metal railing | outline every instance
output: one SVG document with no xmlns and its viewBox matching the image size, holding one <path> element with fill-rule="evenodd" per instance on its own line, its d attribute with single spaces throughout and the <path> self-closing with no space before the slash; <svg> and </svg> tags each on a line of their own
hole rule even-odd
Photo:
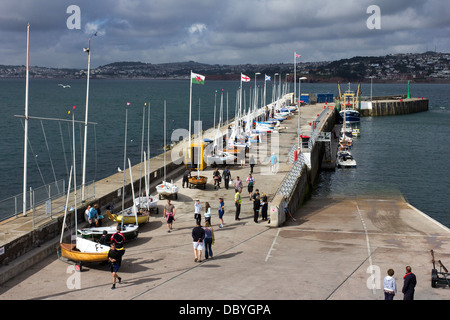
<svg viewBox="0 0 450 320">
<path fill-rule="evenodd" d="M 304 157 L 302 153 L 297 154 L 297 161 L 295 161 L 295 150 L 297 150 L 297 146 L 298 145 L 294 144 L 288 153 L 289 162 L 294 164 L 291 169 L 287 174 L 281 183 L 279 188 L 277 192 L 278 195 L 283 195 L 289 199 L 296 186 L 298 180 L 302 172 L 302 169 L 305 163 Z"/>
<path fill-rule="evenodd" d="M 27 214 L 32 214 L 33 222 L 33 229 L 35 224 L 43 221 L 47 219 L 52 219 L 54 214 L 58 214 L 64 211 L 66 195 L 66 183 L 64 179 L 62 179 L 55 182 L 33 189 L 32 188 L 26 193 L 27 201 Z M 23 194 L 20 194 L 0 201 L 0 221 L 1 221 L 24 214 L 22 205 L 23 199 Z M 95 198 L 95 181 L 92 181 L 85 184 L 85 199 Z M 77 203 L 81 203 L 81 186 L 77 186 Z M 73 202 L 73 193 L 70 198 L 72 204 Z"/>
</svg>

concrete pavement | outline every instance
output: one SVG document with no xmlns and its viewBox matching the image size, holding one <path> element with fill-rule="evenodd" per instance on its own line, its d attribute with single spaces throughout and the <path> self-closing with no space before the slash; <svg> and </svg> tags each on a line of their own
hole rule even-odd
<svg viewBox="0 0 450 320">
<path fill-rule="evenodd" d="M 209 182 L 207 189 L 180 189 L 178 200 L 173 200 L 176 210 L 176 219 L 173 232 L 168 233 L 162 214 L 152 216 L 149 223 L 143 226 L 138 239 L 127 244 L 123 264 L 119 272 L 123 280 L 116 290 L 111 290 L 111 277 L 108 267 L 96 264 L 83 267 L 82 273 L 75 272 L 73 266 L 58 259 L 56 253 L 39 262 L 1 286 L 0 300 L 24 299 L 53 300 L 115 299 L 120 300 L 204 300 L 206 289 L 210 300 L 383 300 L 382 281 L 388 268 L 394 268 L 399 291 L 403 283 L 404 266 L 411 265 L 417 277 L 416 299 L 431 300 L 449 300 L 450 287 L 431 288 L 431 257 L 429 251 L 433 249 L 437 258 L 450 265 L 450 231 L 408 204 L 402 199 L 311 199 L 294 214 L 296 221 L 289 220 L 280 228 L 268 228 L 266 222 L 254 223 L 251 203 L 244 188 L 241 221 L 234 221 L 233 188 L 215 190 Z M 208 200 L 212 207 L 212 222 L 215 232 L 214 259 L 194 262 L 191 231 L 194 226 L 193 205 L 197 196 L 203 204 Z M 261 167 L 255 166 L 256 188 L 273 196 L 290 165 L 283 163 L 279 175 L 261 175 Z M 280 154 L 286 154 L 296 137 L 296 117 L 282 124 L 287 127 L 280 143 Z M 218 229 L 217 200 L 220 195 L 225 199 L 225 228 Z M 231 167 L 232 179 L 238 175 L 245 180 L 250 168 Z M 212 169 L 203 172 L 212 181 Z M 174 180 L 181 188 L 181 178 Z M 402 293 L 398 292 L 396 300 L 402 299 Z M 371 265 L 374 273 L 367 272 Z M 311 114 L 320 113 L 313 109 Z"/>
</svg>

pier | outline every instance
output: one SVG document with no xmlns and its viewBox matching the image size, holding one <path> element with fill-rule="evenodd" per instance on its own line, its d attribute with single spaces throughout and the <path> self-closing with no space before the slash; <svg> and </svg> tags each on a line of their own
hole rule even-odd
<svg viewBox="0 0 450 320">
<path fill-rule="evenodd" d="M 279 135 L 279 167 L 276 175 L 264 174 L 267 167 L 258 161 L 254 169 L 255 187 L 269 196 L 269 209 L 270 221 L 253 221 L 252 205 L 244 184 L 240 221 L 234 221 L 234 188 L 215 190 L 210 182 L 205 190 L 181 188 L 181 174 L 185 169 L 183 165 L 169 164 L 170 177 L 179 187 L 178 199 L 172 201 L 176 211 L 173 232 L 168 233 L 161 209 L 150 217 L 150 221 L 141 227 L 138 239 L 126 244 L 126 251 L 120 272 L 124 282 L 114 291 L 110 291 L 111 277 L 107 266 L 87 265 L 84 272 L 75 273 L 73 266 L 57 259 L 56 250 L 61 229 L 61 217 L 56 217 L 52 223 L 31 229 L 30 217 L 13 219 L 0 224 L 1 244 L 4 249 L 0 271 L 0 300 L 19 299 L 87 299 L 154 300 L 203 300 L 208 286 L 208 299 L 233 300 L 310 300 L 380 300 L 384 299 L 382 281 L 388 268 L 394 268 L 399 290 L 395 299 L 402 300 L 401 288 L 405 265 L 411 265 L 418 279 L 416 299 L 432 300 L 449 299 L 449 288 L 431 288 L 431 249 L 443 261 L 450 261 L 450 230 L 419 211 L 401 199 L 309 199 L 310 189 L 319 171 L 326 146 L 320 139 L 319 133 L 330 132 L 334 125 L 335 110 L 324 104 L 301 106 L 300 113 L 301 132 L 307 135 L 311 134 L 311 126 L 315 126 L 317 135 L 311 136 L 308 147 L 302 146 L 300 154 L 295 147 L 297 143 L 297 115 L 283 122 Z M 197 197 L 203 205 L 207 200 L 212 206 L 212 222 L 216 240 L 213 246 L 214 259 L 194 262 L 191 233 L 194 223 L 194 201 Z M 104 206 L 117 198 L 117 190 L 122 188 L 122 173 L 95 182 L 97 198 L 91 202 Z M 151 159 L 153 188 L 162 179 L 163 155 Z M 238 175 L 244 182 L 250 170 L 248 161 L 243 169 L 237 164 L 230 167 L 233 181 Z M 218 196 L 225 199 L 224 228 L 218 228 L 217 205 Z M 284 215 L 283 196 L 288 196 L 288 206 L 296 221 Z M 212 180 L 212 169 L 208 168 L 201 173 Z M 133 177 L 138 180 L 139 164 L 133 167 Z M 49 240 L 33 246 L 35 240 L 45 238 Z M 80 218 L 87 203 L 78 209 Z M 127 191 L 132 187 L 127 174 Z M 162 207 L 166 202 L 160 199 L 158 206 Z M 76 278 L 81 282 L 70 281 Z"/>
</svg>

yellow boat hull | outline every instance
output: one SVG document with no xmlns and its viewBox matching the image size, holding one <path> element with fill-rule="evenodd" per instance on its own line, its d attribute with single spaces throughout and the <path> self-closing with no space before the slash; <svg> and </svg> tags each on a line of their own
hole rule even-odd
<svg viewBox="0 0 450 320">
<path fill-rule="evenodd" d="M 118 223 L 122 223 L 122 219 L 123 220 L 123 224 L 135 224 L 136 222 L 136 217 L 133 215 L 123 217 L 123 215 L 121 215 L 111 214 L 109 210 L 106 213 L 109 219 Z M 143 224 L 148 222 L 149 218 L 149 213 L 147 212 L 145 213 L 138 213 L 137 217 L 138 223 L 139 224 Z"/>
<path fill-rule="evenodd" d="M 104 252 L 93 253 L 89 253 L 81 252 L 77 249 L 75 244 L 69 244 L 61 243 L 60 245 L 62 258 L 63 257 L 76 262 L 100 262 L 107 261 L 108 259 L 108 251 Z"/>
</svg>

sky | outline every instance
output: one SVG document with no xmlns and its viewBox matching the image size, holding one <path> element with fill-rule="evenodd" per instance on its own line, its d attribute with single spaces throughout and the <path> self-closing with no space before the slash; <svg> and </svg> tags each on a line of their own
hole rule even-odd
<svg viewBox="0 0 450 320">
<path fill-rule="evenodd" d="M 297 62 L 331 61 L 358 56 L 380 56 L 399 53 L 421 53 L 427 51 L 450 52 L 450 3 L 446 0 L 221 0 L 57 0 L 0 0 L 0 65 L 26 65 L 26 28 L 30 24 L 30 66 L 87 69 L 87 55 L 83 50 L 88 44 L 91 36 L 91 68 L 121 61 L 139 61 L 147 63 L 160 63 L 193 61 L 211 64 L 244 64 L 289 63 L 294 61 L 294 52 L 302 56 Z"/>
</svg>

